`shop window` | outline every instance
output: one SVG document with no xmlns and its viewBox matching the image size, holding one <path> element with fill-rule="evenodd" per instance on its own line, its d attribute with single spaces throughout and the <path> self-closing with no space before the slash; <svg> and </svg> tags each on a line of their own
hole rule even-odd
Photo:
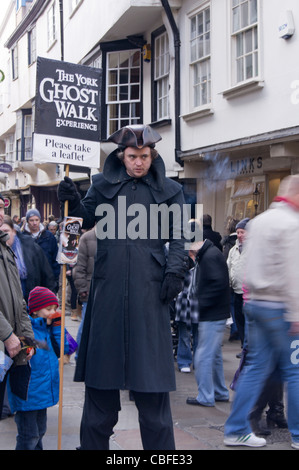
<svg viewBox="0 0 299 470">
<path fill-rule="evenodd" d="M 243 201 L 238 201 L 233 204 L 232 215 L 234 219 L 241 220 L 244 218 L 245 208 L 245 202 Z"/>
</svg>

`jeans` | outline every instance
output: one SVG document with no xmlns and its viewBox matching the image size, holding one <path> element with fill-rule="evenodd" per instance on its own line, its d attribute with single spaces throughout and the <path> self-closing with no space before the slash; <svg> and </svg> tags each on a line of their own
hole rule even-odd
<svg viewBox="0 0 299 470">
<path fill-rule="evenodd" d="M 288 335 L 289 324 L 284 319 L 284 304 L 277 302 L 266 302 L 250 301 L 245 306 L 246 322 L 247 330 L 248 352 L 245 365 L 238 380 L 235 397 L 230 415 L 225 425 L 224 435 L 245 435 L 252 432 L 248 416 L 260 395 L 267 379 L 278 364 L 282 379 L 288 383 L 288 427 L 294 442 L 299 442 L 299 374 L 298 357 L 299 335 L 293 336 Z"/>
<path fill-rule="evenodd" d="M 198 339 L 198 323 L 191 323 L 191 329 L 187 329 L 187 323 L 180 321 L 178 323 L 178 333 L 179 337 L 177 353 L 177 363 L 179 369 L 190 366 L 193 362 L 193 356 L 191 348 L 192 343 L 193 352 L 195 352 L 197 347 Z"/>
<path fill-rule="evenodd" d="M 75 360 L 77 360 L 78 356 L 79 348 L 82 334 L 83 326 L 84 319 L 87 305 L 87 302 L 82 302 L 81 319 L 81 321 L 78 329 L 76 341 L 78 345 L 78 347 L 75 354 Z"/>
<path fill-rule="evenodd" d="M 196 398 L 199 403 L 206 406 L 215 406 L 215 401 L 227 401 L 229 398 L 229 392 L 225 384 L 222 355 L 222 341 L 226 323 L 226 320 L 218 321 L 203 321 L 198 323 L 198 345 L 196 350 L 194 359 L 195 375 L 198 387 L 198 394 Z"/>
<path fill-rule="evenodd" d="M 28 411 L 18 411 L 15 416 L 15 421 L 17 425 L 18 431 L 17 437 L 16 450 L 43 450 L 42 439 L 46 432 L 47 424 L 47 408 L 42 410 Z"/>
</svg>

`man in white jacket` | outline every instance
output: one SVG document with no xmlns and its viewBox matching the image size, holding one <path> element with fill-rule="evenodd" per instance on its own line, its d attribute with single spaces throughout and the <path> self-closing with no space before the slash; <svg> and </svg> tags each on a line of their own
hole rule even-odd
<svg viewBox="0 0 299 470">
<path fill-rule="evenodd" d="M 288 383 L 288 425 L 292 440 L 292 447 L 299 450 L 299 294 L 299 242 L 298 238 L 299 228 L 299 175 L 286 177 L 281 184 L 278 196 L 268 210 L 254 219 L 249 223 L 244 252 L 244 281 L 248 292 L 249 300 L 245 306 L 248 329 L 248 353 L 245 365 L 239 380 L 235 398 L 230 415 L 225 425 L 225 444 L 230 446 L 243 445 L 254 447 L 266 446 L 266 440 L 258 437 L 252 433 L 248 416 L 260 393 L 266 380 L 278 362 L 283 380 Z"/>
</svg>

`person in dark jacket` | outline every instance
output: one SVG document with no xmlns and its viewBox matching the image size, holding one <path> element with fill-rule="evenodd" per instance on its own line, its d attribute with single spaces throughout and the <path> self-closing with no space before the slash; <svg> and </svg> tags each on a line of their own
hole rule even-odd
<svg viewBox="0 0 299 470">
<path fill-rule="evenodd" d="M 25 301 L 27 302 L 30 291 L 37 286 L 41 286 L 47 288 L 53 292 L 55 292 L 56 284 L 54 276 L 44 251 L 36 244 L 32 238 L 25 235 L 20 232 L 15 230 L 13 222 L 9 216 L 5 216 L 1 230 L 8 234 L 10 238 L 7 243 L 12 249 L 16 256 L 16 263 L 18 267 L 21 283 Z"/>
<path fill-rule="evenodd" d="M 225 384 L 222 356 L 222 340 L 227 319 L 230 315 L 230 294 L 228 270 L 225 260 L 221 252 L 213 244 L 210 240 L 205 240 L 198 244 L 199 249 L 196 255 L 196 259 L 197 265 L 195 285 L 194 289 L 197 294 L 199 310 L 198 345 L 195 353 L 194 362 L 195 374 L 198 387 L 198 394 L 196 398 L 190 397 L 187 398 L 187 404 L 193 405 L 210 406 L 214 406 L 216 401 L 229 401 L 229 392 Z"/>
<path fill-rule="evenodd" d="M 108 449 L 110 436 L 117 421 L 120 408 L 119 389 L 131 390 L 139 413 L 140 430 L 144 449 L 173 450 L 175 446 L 169 396 L 169 391 L 175 390 L 175 380 L 169 304 L 182 289 L 184 276 L 188 266 L 188 255 L 183 234 L 182 219 L 177 212 L 183 213 L 184 198 L 181 185 L 165 177 L 165 163 L 153 147 L 162 137 L 149 126 L 126 126 L 108 138 L 119 146 L 106 158 L 103 173 L 94 176 L 92 185 L 81 204 L 74 182 L 66 177 L 58 186 L 58 197 L 60 202 L 69 201 L 69 215 L 83 217 L 83 228 L 91 228 L 96 222 L 97 252 L 75 374 L 75 381 L 85 381 L 86 389 L 81 428 L 81 449 Z M 173 204 L 178 211 L 172 216 L 170 209 Z M 169 242 L 167 261 L 164 247 Z M 161 217 L 155 217 L 161 208 Z"/>
<path fill-rule="evenodd" d="M 221 243 L 222 238 L 219 232 L 214 231 L 212 228 L 212 217 L 208 214 L 204 214 L 203 217 L 203 239 L 208 239 L 213 242 L 213 243 L 221 252 L 223 249 L 223 247 Z"/>
<path fill-rule="evenodd" d="M 23 233 L 27 235 L 30 235 L 43 250 L 48 260 L 53 272 L 55 278 L 56 284 L 55 293 L 57 293 L 59 288 L 59 284 L 60 266 L 57 261 L 58 245 L 55 236 L 48 230 L 44 226 L 41 222 L 41 217 L 39 211 L 36 209 L 30 209 L 26 214 L 26 222 Z"/>
</svg>

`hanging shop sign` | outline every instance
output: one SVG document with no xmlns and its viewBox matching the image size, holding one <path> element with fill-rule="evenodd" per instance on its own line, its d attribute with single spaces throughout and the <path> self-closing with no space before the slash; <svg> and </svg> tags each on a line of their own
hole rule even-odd
<svg viewBox="0 0 299 470">
<path fill-rule="evenodd" d="M 102 73 L 101 69 L 38 57 L 37 62 L 37 78 L 35 124 L 35 128 L 33 148 L 33 158 L 36 162 L 75 165 L 91 168 L 99 168 L 100 142 L 100 102 Z"/>
<path fill-rule="evenodd" d="M 8 173 L 12 172 L 12 166 L 6 163 L 1 163 L 0 166 L 0 172 L 4 173 Z"/>
</svg>

